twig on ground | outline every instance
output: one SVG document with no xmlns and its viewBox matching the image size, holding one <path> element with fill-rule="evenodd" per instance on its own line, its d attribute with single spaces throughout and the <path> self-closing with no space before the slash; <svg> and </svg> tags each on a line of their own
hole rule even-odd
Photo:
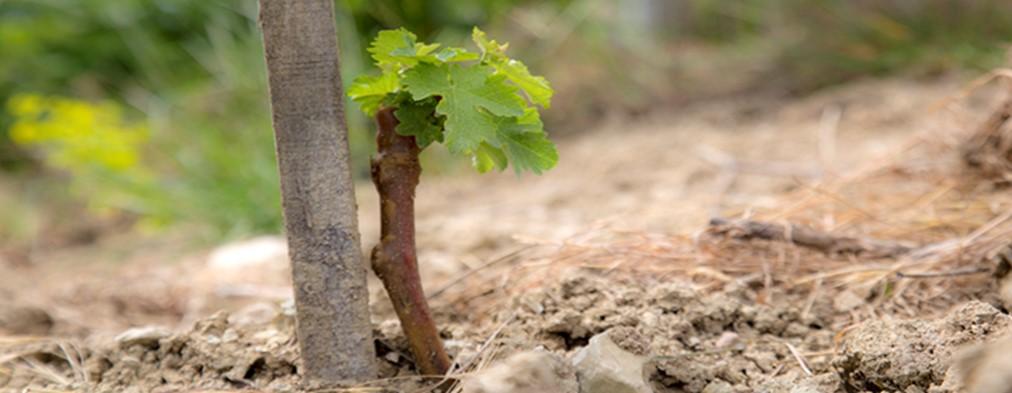
<svg viewBox="0 0 1012 393">
<path fill-rule="evenodd" d="M 801 246 L 818 250 L 828 254 L 855 254 L 870 258 L 894 258 L 910 252 L 914 247 L 896 242 L 886 241 L 876 239 L 837 235 L 794 224 L 781 224 L 752 220 L 730 220 L 717 217 L 710 220 L 709 233 L 740 239 L 759 239 L 788 242 Z"/>
<path fill-rule="evenodd" d="M 897 278 L 916 279 L 952 277 L 988 273 L 992 272 L 989 267 L 971 267 L 973 268 L 958 269 L 949 271 L 939 272 L 910 273 L 898 272 L 896 274 Z"/>
</svg>

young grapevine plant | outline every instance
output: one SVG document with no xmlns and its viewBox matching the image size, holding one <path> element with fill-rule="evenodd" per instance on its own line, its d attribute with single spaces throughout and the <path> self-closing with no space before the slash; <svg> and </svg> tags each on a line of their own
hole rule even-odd
<svg viewBox="0 0 1012 393">
<path fill-rule="evenodd" d="M 371 161 L 372 178 L 380 197 L 381 237 L 371 256 L 372 267 L 389 294 L 420 372 L 429 375 L 446 374 L 450 364 L 427 305 L 418 270 L 415 245 L 414 196 L 421 170 L 418 157 L 421 150 L 436 142 L 443 143 L 450 152 L 470 157 L 477 171 L 503 170 L 511 164 L 517 173 L 528 171 L 539 174 L 554 167 L 558 159 L 557 151 L 545 133 L 538 109 L 549 107 L 553 91 L 546 79 L 531 74 L 525 65 L 506 56 L 506 45 L 488 39 L 477 27 L 472 33 L 479 52 L 418 42 L 415 35 L 403 29 L 382 31 L 368 49 L 382 74 L 357 78 L 347 94 L 377 121 L 377 153 Z"/>
<path fill-rule="evenodd" d="M 381 31 L 368 50 L 383 74 L 376 76 L 362 76 L 355 80 L 348 93 L 368 115 L 375 116 L 381 108 L 396 108 L 394 114 L 399 122 L 395 131 L 401 135 L 414 137 L 419 147 L 424 148 L 435 142 L 443 143 L 451 153 L 469 156 L 477 170 L 483 173 L 493 169 L 504 170 L 510 162 L 517 172 L 528 171 L 539 173 L 552 168 L 559 158 L 554 145 L 547 137 L 536 106 L 549 108 L 553 91 L 545 78 L 531 74 L 524 64 L 506 56 L 505 51 L 508 45 L 489 40 L 484 32 L 475 28 L 471 37 L 481 52 L 477 53 L 464 49 L 417 42 L 416 36 L 404 29 Z"/>
</svg>

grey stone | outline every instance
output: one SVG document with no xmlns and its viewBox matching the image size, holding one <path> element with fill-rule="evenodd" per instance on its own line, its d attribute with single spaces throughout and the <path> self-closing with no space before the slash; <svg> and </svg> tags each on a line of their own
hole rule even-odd
<svg viewBox="0 0 1012 393">
<path fill-rule="evenodd" d="M 719 379 L 710 383 L 703 389 L 702 393 L 734 393 L 735 391 L 732 385 L 725 381 Z"/>
<path fill-rule="evenodd" d="M 946 383 L 951 381 L 952 391 L 964 391 L 969 393 L 1012 392 L 1012 336 L 1006 336 L 994 342 L 981 344 L 960 350 L 956 357 L 955 375 L 946 378 Z"/>
<path fill-rule="evenodd" d="M 46 311 L 38 307 L 10 305 L 0 303 L 0 335 L 4 334 L 19 335 L 49 335 L 55 323 L 51 315 Z"/>
<path fill-rule="evenodd" d="M 126 348 L 134 345 L 155 346 L 158 341 L 171 335 L 171 331 L 163 327 L 157 326 L 146 326 L 127 330 L 115 337 L 116 342 L 120 344 L 121 347 Z"/>
<path fill-rule="evenodd" d="M 495 366 L 481 371 L 468 378 L 463 382 L 462 393 L 540 393 L 547 392 L 570 393 L 578 393 L 579 389 L 575 372 L 571 366 L 557 355 L 543 351 L 529 351 L 515 354 Z"/>
<path fill-rule="evenodd" d="M 572 360 L 577 372 L 581 393 L 652 393 L 643 371 L 645 359 L 623 350 L 615 344 L 606 332 L 595 336 L 591 338 L 589 344 L 578 352 Z"/>
</svg>

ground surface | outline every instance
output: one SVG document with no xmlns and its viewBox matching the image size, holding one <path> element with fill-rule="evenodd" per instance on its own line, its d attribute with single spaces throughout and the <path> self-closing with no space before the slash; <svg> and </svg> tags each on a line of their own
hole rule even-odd
<svg viewBox="0 0 1012 393">
<path fill-rule="evenodd" d="M 959 107 L 941 111 L 936 104 L 960 91 L 961 82 L 947 79 L 930 81 L 879 81 L 859 83 L 793 102 L 747 99 L 709 103 L 629 121 L 614 120 L 560 143 L 560 167 L 543 177 L 503 175 L 424 178 L 418 196 L 418 243 L 426 284 L 452 354 L 466 372 L 483 369 L 514 352 L 542 348 L 569 362 L 598 334 L 606 334 L 623 349 L 646 360 L 647 378 L 655 392 L 961 391 L 949 365 L 960 347 L 1003 335 L 1010 320 L 987 274 L 893 282 L 897 264 L 939 270 L 949 254 L 932 251 L 933 259 L 862 260 L 860 255 L 825 255 L 774 241 L 731 241 L 704 230 L 713 215 L 803 222 L 827 230 L 924 244 L 968 235 L 990 222 L 978 239 L 1008 223 L 994 218 L 1012 210 L 1007 195 L 961 178 L 958 157 L 950 148 L 999 102 L 986 93 L 961 100 Z M 0 390 L 29 386 L 68 390 L 97 386 L 103 390 L 197 388 L 287 390 L 304 389 L 297 376 L 284 245 L 272 237 L 217 251 L 178 249 L 175 239 L 111 235 L 93 245 L 37 250 L 29 263 L 0 262 L 0 374 Z M 391 377 L 411 375 L 410 363 L 387 301 L 373 280 L 373 306 L 384 379 L 370 387 L 409 390 L 425 386 L 418 381 Z M 359 190 L 364 245 L 370 248 L 378 232 L 375 193 L 365 184 Z M 985 262 L 961 257 L 955 269 Z M 967 212 L 962 221 L 944 218 L 953 211 Z M 889 164 L 900 156 L 913 157 L 900 166 Z"/>
</svg>

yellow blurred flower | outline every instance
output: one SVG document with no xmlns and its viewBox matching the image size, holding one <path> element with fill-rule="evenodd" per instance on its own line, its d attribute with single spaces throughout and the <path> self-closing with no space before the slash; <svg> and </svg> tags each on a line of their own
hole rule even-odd
<svg viewBox="0 0 1012 393">
<path fill-rule="evenodd" d="M 125 119 L 119 106 L 111 102 L 94 103 L 68 98 L 23 94 L 11 98 L 7 104 L 8 111 L 15 120 L 9 132 L 11 140 L 19 145 L 40 151 L 46 164 L 66 171 L 75 176 L 86 176 L 89 170 L 107 171 L 119 175 L 129 175 L 138 169 L 141 148 L 147 137 L 147 127 Z"/>
</svg>

